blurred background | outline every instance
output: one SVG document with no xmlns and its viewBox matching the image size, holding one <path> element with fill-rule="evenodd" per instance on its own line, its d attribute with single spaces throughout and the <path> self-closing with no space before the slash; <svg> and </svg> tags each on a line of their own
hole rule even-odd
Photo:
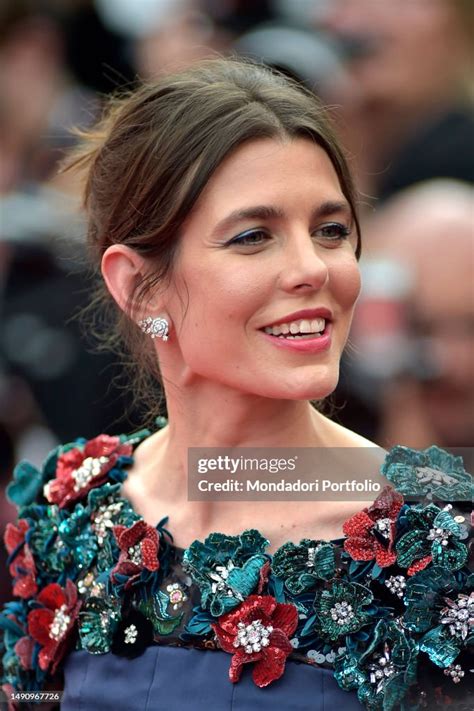
<svg viewBox="0 0 474 711">
<path fill-rule="evenodd" d="M 87 303 L 89 288 L 84 243 L 84 222 L 73 177 L 55 174 L 59 162 L 75 142 L 71 128 L 93 124 L 108 93 L 184 66 L 212 53 L 249 55 L 276 67 L 310 87 L 329 105 L 359 185 L 364 238 L 361 265 L 364 284 L 341 370 L 341 380 L 333 399 L 335 420 L 387 448 L 396 443 L 421 448 L 431 445 L 466 447 L 474 445 L 474 330 L 473 257 L 474 209 L 472 190 L 474 175 L 474 2 L 468 0 L 218 0 L 0 0 L 0 483 L 3 488 L 10 478 L 14 462 L 26 458 L 38 466 L 53 445 L 83 436 L 131 431 L 142 424 L 113 356 L 95 353 L 73 315 Z M 13 518 L 14 512 L 2 496 L 1 520 Z"/>
</svg>

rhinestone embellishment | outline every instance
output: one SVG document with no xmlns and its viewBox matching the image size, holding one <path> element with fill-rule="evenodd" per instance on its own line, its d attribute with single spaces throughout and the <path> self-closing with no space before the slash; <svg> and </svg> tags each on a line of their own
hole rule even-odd
<svg viewBox="0 0 474 711">
<path fill-rule="evenodd" d="M 332 618 L 337 624 L 341 625 L 345 624 L 349 621 L 354 618 L 354 613 L 351 605 L 348 602 L 345 601 L 341 602 L 336 602 L 333 608 L 331 608 L 330 613 Z"/>
<path fill-rule="evenodd" d="M 59 608 L 55 612 L 54 618 L 50 626 L 49 631 L 49 637 L 54 640 L 59 641 L 63 637 L 67 630 L 69 624 L 71 620 L 70 616 L 66 614 L 67 606 L 68 605 L 64 604 Z"/>
<path fill-rule="evenodd" d="M 371 684 L 376 685 L 376 693 L 379 693 L 382 689 L 386 681 L 396 673 L 396 668 L 390 658 L 390 651 L 387 645 L 385 645 L 383 656 L 374 659 L 374 662 L 368 666 L 369 674 L 369 680 Z"/>
<path fill-rule="evenodd" d="M 402 598 L 404 594 L 404 590 L 406 586 L 405 576 L 401 575 L 397 575 L 395 576 L 391 575 L 385 582 L 386 587 L 388 588 L 390 592 L 396 595 L 400 598 Z"/>
<path fill-rule="evenodd" d="M 305 564 L 307 568 L 314 568 L 315 564 L 315 559 L 316 553 L 320 550 L 321 546 L 322 545 L 316 545 L 318 546 L 310 547 L 307 549 L 308 559 Z"/>
<path fill-rule="evenodd" d="M 136 625 L 132 624 L 131 623 L 124 631 L 124 640 L 126 644 L 133 644 L 136 642 L 138 635 L 138 631 Z"/>
<path fill-rule="evenodd" d="M 451 664 L 451 665 L 444 669 L 444 674 L 451 677 L 452 681 L 455 683 L 459 683 L 465 674 L 460 664 L 455 665 Z"/>
<path fill-rule="evenodd" d="M 226 565 L 217 565 L 214 571 L 209 572 L 209 577 L 214 581 L 211 585 L 212 594 L 213 593 L 225 591 L 228 596 L 237 598 L 243 602 L 244 598 L 239 592 L 234 590 L 228 586 L 226 581 L 231 570 L 235 568 L 232 560 L 229 560 Z"/>
<path fill-rule="evenodd" d="M 92 528 L 96 534 L 98 543 L 101 547 L 103 545 L 108 531 L 114 526 L 114 517 L 118 515 L 123 505 L 123 502 L 115 502 L 112 503 L 101 505 L 93 517 Z"/>
<path fill-rule="evenodd" d="M 441 616 L 440 620 L 441 624 L 448 625 L 450 633 L 454 637 L 461 637 L 463 640 L 467 638 L 469 631 L 474 625 L 474 592 L 469 595 L 460 593 L 455 601 L 445 597 L 447 605 L 441 612 Z"/>
<path fill-rule="evenodd" d="M 427 540 L 439 542 L 444 546 L 447 546 L 449 542 L 449 538 L 452 534 L 452 532 L 446 529 L 439 527 L 431 528 L 426 538 Z"/>
<path fill-rule="evenodd" d="M 390 537 L 391 527 L 391 518 L 382 518 L 377 521 L 374 525 L 374 529 L 384 537 L 388 539 Z"/>
<path fill-rule="evenodd" d="M 178 583 L 168 584 L 166 589 L 169 594 L 169 601 L 173 608 L 175 610 L 179 609 L 188 598 Z"/>
<path fill-rule="evenodd" d="M 101 474 L 103 465 L 109 461 L 109 457 L 104 456 L 98 457 L 87 457 L 78 468 L 72 471 L 71 475 L 75 482 L 74 489 L 76 492 L 85 487 L 89 484 L 91 480 Z"/>
<path fill-rule="evenodd" d="M 142 561 L 142 558 L 141 547 L 139 543 L 135 545 L 128 548 L 128 554 L 129 558 L 133 563 L 137 565 L 141 565 Z"/>
<path fill-rule="evenodd" d="M 239 621 L 237 636 L 233 643 L 233 647 L 243 647 L 247 653 L 257 652 L 261 651 L 262 647 L 266 647 L 270 644 L 269 637 L 273 630 L 271 625 L 266 626 L 262 624 L 261 620 L 255 620 L 251 623 L 246 625 L 245 623 Z"/>
</svg>

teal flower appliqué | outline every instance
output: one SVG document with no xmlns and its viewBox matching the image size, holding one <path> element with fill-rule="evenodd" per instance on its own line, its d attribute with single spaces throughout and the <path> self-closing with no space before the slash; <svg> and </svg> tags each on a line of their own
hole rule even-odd
<svg viewBox="0 0 474 711">
<path fill-rule="evenodd" d="M 427 506 L 417 505 L 407 509 L 403 514 L 404 524 L 409 530 L 400 537 L 396 543 L 397 561 L 400 567 L 408 568 L 408 575 L 410 576 L 423 569 L 432 562 L 443 567 L 450 572 L 460 569 L 466 561 L 468 553 L 466 545 L 459 540 L 462 534 L 462 530 L 449 512 L 452 507 L 448 505 L 442 510 L 433 503 Z"/>
<path fill-rule="evenodd" d="M 405 627 L 418 633 L 425 633 L 420 641 L 420 649 L 428 655 L 433 663 L 440 667 L 445 668 L 452 664 L 463 649 L 474 642 L 473 628 L 474 624 L 474 596 L 472 580 L 466 580 L 466 575 L 450 573 L 438 565 L 422 571 L 407 582 L 406 589 L 406 610 L 403 621 Z"/>
<path fill-rule="evenodd" d="M 259 584 L 262 568 L 271 557 L 263 552 L 269 543 L 256 529 L 248 529 L 238 536 L 230 536 L 220 533 L 211 533 L 203 542 L 196 540 L 185 550 L 183 558 L 183 567 L 191 576 L 200 589 L 202 608 L 210 611 L 211 615 L 218 617 L 234 608 L 248 597 Z"/>
<path fill-rule="evenodd" d="M 417 668 L 417 649 L 416 644 L 395 621 L 379 620 L 375 628 L 371 643 L 361 655 L 353 649 L 335 660 L 335 679 L 344 690 L 357 690 L 358 698 L 368 711 L 390 711 L 402 701 L 409 687 L 416 680 Z"/>
<path fill-rule="evenodd" d="M 62 447 L 59 446 L 50 452 L 44 462 L 41 471 L 26 461 L 19 462 L 15 468 L 13 474 L 13 479 L 6 488 L 6 492 L 8 499 L 19 508 L 32 504 L 40 498 L 44 500 L 42 493 L 43 483 L 53 477 L 56 469 L 57 460 Z"/>
<path fill-rule="evenodd" d="M 288 591 L 295 596 L 314 587 L 318 579 L 329 579 L 333 577 L 335 572 L 335 561 L 334 546 L 327 542 L 309 539 L 302 539 L 298 545 L 288 542 L 282 545 L 273 555 L 272 569 L 275 576 L 283 580 Z"/>
<path fill-rule="evenodd" d="M 373 602 L 373 595 L 369 589 L 363 585 L 342 580 L 335 579 L 330 581 L 328 587 L 317 594 L 314 604 L 316 615 L 315 628 L 325 637 L 335 641 L 343 635 L 351 634 L 358 631 L 372 619 L 367 607 Z"/>
<path fill-rule="evenodd" d="M 465 471 L 462 457 L 452 455 L 437 446 L 433 446 L 421 451 L 398 445 L 392 448 L 385 458 L 381 471 L 400 493 L 406 496 L 422 498 L 429 494 L 442 501 L 471 501 L 474 494 L 474 487 L 471 475 Z"/>
</svg>

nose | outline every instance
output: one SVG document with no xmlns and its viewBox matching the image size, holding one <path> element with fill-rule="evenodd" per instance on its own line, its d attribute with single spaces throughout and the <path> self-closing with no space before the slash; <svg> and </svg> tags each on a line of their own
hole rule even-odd
<svg viewBox="0 0 474 711">
<path fill-rule="evenodd" d="M 305 234 L 294 235 L 287 241 L 287 248 L 281 252 L 282 263 L 279 282 L 280 287 L 287 292 L 319 290 L 324 287 L 329 277 L 328 265 L 318 252 L 318 248 L 309 234 Z"/>
</svg>

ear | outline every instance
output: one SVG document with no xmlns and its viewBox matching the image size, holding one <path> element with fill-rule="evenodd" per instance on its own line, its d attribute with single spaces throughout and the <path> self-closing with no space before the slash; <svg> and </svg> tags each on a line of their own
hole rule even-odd
<svg viewBox="0 0 474 711">
<path fill-rule="evenodd" d="M 119 244 L 115 244 L 107 248 L 102 258 L 101 269 L 104 280 L 110 293 L 120 308 L 134 319 L 140 316 L 139 312 L 135 311 L 135 304 L 130 300 L 137 287 L 142 281 L 146 273 L 145 263 L 144 259 L 129 247 Z"/>
</svg>

